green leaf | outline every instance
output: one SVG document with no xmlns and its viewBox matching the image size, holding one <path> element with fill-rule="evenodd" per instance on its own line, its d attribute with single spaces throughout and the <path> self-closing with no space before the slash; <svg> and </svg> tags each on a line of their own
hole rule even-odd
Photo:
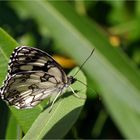
<svg viewBox="0 0 140 140">
<path fill-rule="evenodd" d="M 8 65 L 9 57 L 12 51 L 18 44 L 19 43 L 15 43 L 17 42 L 9 36 L 1 27 L 0 30 L 0 87 L 2 83 L 5 78 L 7 70 Z M 1 133 L 0 138 L 4 139 L 5 138 L 1 135 L 4 135 L 6 133 L 6 138 L 8 134 L 9 135 L 7 128 L 8 130 L 9 128 L 9 123 L 7 126 L 9 114 L 9 110 L 8 109 L 2 101 L 0 101 L 1 103 L 1 107 L 0 114 L 2 114 L 0 119 L 2 122 L 0 124 L 1 124 L 0 126 L 3 128 L 0 128 L 1 129 L 3 130 L 0 131 Z M 6 132 L 4 132 L 5 130 Z"/>
<path fill-rule="evenodd" d="M 77 119 L 83 106 L 85 102 L 85 99 L 80 99 L 74 96 L 72 92 L 70 92 L 72 91 L 64 93 L 64 94 L 61 99 L 58 100 L 53 107 L 52 111 L 50 113 L 50 108 L 48 108 L 41 113 L 35 121 L 32 126 L 27 133 L 23 139 L 42 139 L 43 137 L 46 139 L 59 138 L 63 138 L 63 137 L 68 131 L 70 129 Z M 71 87 L 76 91 L 78 91 L 78 96 L 86 98 L 86 87 L 82 85 L 81 83 L 77 82 L 75 82 Z M 85 77 L 81 71 L 76 75 L 76 77 L 77 79 L 85 83 L 86 85 L 86 81 Z M 74 74 L 78 69 L 76 68 L 68 75 L 74 75 Z M 81 87 L 83 86 L 83 88 Z"/>
<path fill-rule="evenodd" d="M 133 138 L 139 139 L 140 137 L 139 131 L 140 129 L 140 117 L 139 113 L 134 110 L 129 106 L 123 102 L 123 101 L 118 98 L 112 94 L 108 93 L 105 97 L 106 98 L 105 100 L 109 102 L 105 104 L 107 105 L 109 111 L 113 113 L 111 113 L 113 119 L 117 122 L 116 123 L 120 130 L 120 132 L 123 132 L 125 136 L 130 137 L 128 138 L 135 139 Z M 117 99 L 114 99 L 115 98 Z"/>
<path fill-rule="evenodd" d="M 93 48 L 96 48 L 94 54 L 86 64 L 84 67 L 86 73 L 92 80 L 96 82 L 102 100 L 107 109 L 119 128 L 123 135 L 127 138 L 140 138 L 140 133 L 137 131 L 140 130 L 140 119 L 139 121 L 140 113 L 140 74 L 136 67 L 127 57 L 121 50 L 113 48 L 109 43 L 107 37 L 98 25 L 91 21 L 86 17 L 82 17 L 76 14 L 76 13 L 71 5 L 65 2 L 59 2 L 50 1 L 52 2 L 41 1 L 37 1 L 33 3 L 28 1 L 24 1 L 20 2 L 12 2 L 13 6 L 15 9 L 22 4 L 22 8 L 19 8 L 23 11 L 26 11 L 27 15 L 34 18 L 40 27 L 41 28 L 48 28 L 54 39 L 61 47 L 61 50 L 68 54 L 76 60 L 79 64 L 83 63 L 87 56 L 89 55 Z M 124 116 L 127 117 L 124 122 Z M 131 117 L 126 116 L 131 116 Z"/>
<path fill-rule="evenodd" d="M 12 52 L 14 48 L 18 46 L 18 43 L 13 39 L 1 28 L 0 29 L 0 84 L 1 84 L 5 77 L 8 65 L 7 66 L 9 59 L 10 55 Z"/>
<path fill-rule="evenodd" d="M 19 125 L 18 125 L 16 120 L 14 116 L 11 114 L 10 115 L 9 120 L 7 128 L 6 135 L 5 139 L 21 139 L 22 135 L 22 131 L 20 129 Z"/>
<path fill-rule="evenodd" d="M 32 124 L 35 120 L 42 110 L 39 106 L 39 105 L 31 109 L 24 109 L 20 110 L 15 108 L 16 107 L 10 107 L 10 109 L 13 114 L 21 127 L 23 132 L 26 133 L 28 131 Z"/>
</svg>

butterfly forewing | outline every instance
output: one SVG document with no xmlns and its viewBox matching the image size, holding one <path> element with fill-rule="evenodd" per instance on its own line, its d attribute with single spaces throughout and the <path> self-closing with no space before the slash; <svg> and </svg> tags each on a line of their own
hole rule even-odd
<svg viewBox="0 0 140 140">
<path fill-rule="evenodd" d="M 24 46 L 22 46 L 15 49 L 10 58 L 9 66 L 8 71 L 9 72 L 2 88 L 1 89 L 1 98 L 5 100 L 11 105 L 13 105 L 18 108 L 31 108 L 39 103 L 44 99 L 60 92 L 71 83 L 61 67 L 50 55 L 38 49 L 28 47 Z"/>
<path fill-rule="evenodd" d="M 48 54 L 38 49 L 24 46 L 23 46 L 15 49 L 10 58 L 9 67 L 9 74 L 11 74 L 11 75 L 19 72 L 28 71 L 44 71 L 50 73 L 52 75 L 54 75 L 56 72 L 59 76 L 61 80 L 62 78 L 65 83 L 67 79 L 65 73 L 59 64 Z"/>
</svg>

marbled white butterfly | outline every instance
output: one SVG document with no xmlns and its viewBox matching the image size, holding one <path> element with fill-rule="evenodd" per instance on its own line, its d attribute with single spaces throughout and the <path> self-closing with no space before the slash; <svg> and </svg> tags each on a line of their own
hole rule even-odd
<svg viewBox="0 0 140 140">
<path fill-rule="evenodd" d="M 38 49 L 25 46 L 16 47 L 10 58 L 10 60 L 8 70 L 8 74 L 4 83 L 0 90 L 0 94 L 2 99 L 6 101 L 9 105 L 12 105 L 19 109 L 24 108 L 31 108 L 35 106 L 41 102 L 44 99 L 53 95 L 56 95 L 55 99 L 54 99 L 52 105 L 58 97 L 59 97 L 63 90 L 76 81 L 76 79 L 71 76 L 67 77 L 61 66 L 48 54 Z"/>
<path fill-rule="evenodd" d="M 79 97 L 70 86 L 70 85 L 74 83 L 77 79 L 73 77 L 80 71 L 76 72 L 74 76 L 67 76 L 60 65 L 47 53 L 39 49 L 26 46 L 16 47 L 12 54 L 10 58 L 10 61 L 8 67 L 8 73 L 6 79 L 3 84 L 3 85 L 0 89 L 0 95 L 1 99 L 5 100 L 9 105 L 12 105 L 19 109 L 25 108 L 23 109 L 31 108 L 35 106 L 40 103 L 43 99 L 50 97 L 55 94 L 55 97 L 52 103 L 52 107 L 57 98 L 62 94 L 63 90 L 67 88 L 68 86 L 71 89 L 75 96 Z M 90 55 L 86 60 L 81 66 L 79 69 L 80 70 L 81 68 L 93 53 L 94 49 L 93 50 Z M 81 84 L 82 82 L 78 80 Z"/>
</svg>

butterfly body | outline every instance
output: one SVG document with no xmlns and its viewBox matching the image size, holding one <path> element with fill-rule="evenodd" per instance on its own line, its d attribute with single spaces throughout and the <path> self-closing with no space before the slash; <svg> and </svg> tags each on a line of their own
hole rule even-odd
<svg viewBox="0 0 140 140">
<path fill-rule="evenodd" d="M 25 46 L 22 46 L 15 49 L 10 58 L 10 60 L 8 70 L 8 74 L 4 83 L 0 90 L 0 94 L 2 99 L 6 101 L 9 105 L 13 105 L 17 108 L 19 109 L 24 108 L 31 108 L 35 106 L 40 103 L 43 99 L 51 97 L 53 95 L 60 95 L 64 89 L 68 87 L 68 86 L 76 81 L 76 79 L 72 77 L 73 76 L 67 77 L 67 76 L 60 65 L 48 54 L 38 49 Z"/>
</svg>

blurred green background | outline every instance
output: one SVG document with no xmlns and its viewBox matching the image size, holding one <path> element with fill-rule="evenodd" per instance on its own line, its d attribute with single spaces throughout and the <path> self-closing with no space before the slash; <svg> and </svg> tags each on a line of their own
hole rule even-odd
<svg viewBox="0 0 140 140">
<path fill-rule="evenodd" d="M 102 1 L 82 1 L 77 0 L 73 1 L 67 1 L 63 2 L 53 1 L 21 1 L 17 2 L 7 1 L 0 1 L 0 27 L 4 30 L 21 45 L 25 45 L 39 48 L 56 57 L 67 72 L 71 70 L 76 65 L 81 65 L 94 47 L 95 51 L 92 57 L 88 61 L 83 68 L 83 70 L 87 78 L 88 91 L 87 92 L 87 100 L 76 122 L 69 131 L 63 138 L 78 139 L 92 138 L 101 139 L 105 139 L 140 138 L 140 71 L 139 73 L 140 62 L 140 1 L 112 1 L 108 0 Z M 9 131 L 15 131 L 9 127 L 10 118 L 11 114 L 8 108 L 3 101 L 0 101 L 0 125 L 0 138 L 3 139 L 6 137 L 11 138 L 15 138 L 18 136 L 6 136 Z M 17 134 L 21 137 L 26 134 L 13 132 Z M 5 75 L 4 74 L 2 78 L 3 80 Z M 6 74 L 6 68 L 4 73 Z"/>
</svg>

